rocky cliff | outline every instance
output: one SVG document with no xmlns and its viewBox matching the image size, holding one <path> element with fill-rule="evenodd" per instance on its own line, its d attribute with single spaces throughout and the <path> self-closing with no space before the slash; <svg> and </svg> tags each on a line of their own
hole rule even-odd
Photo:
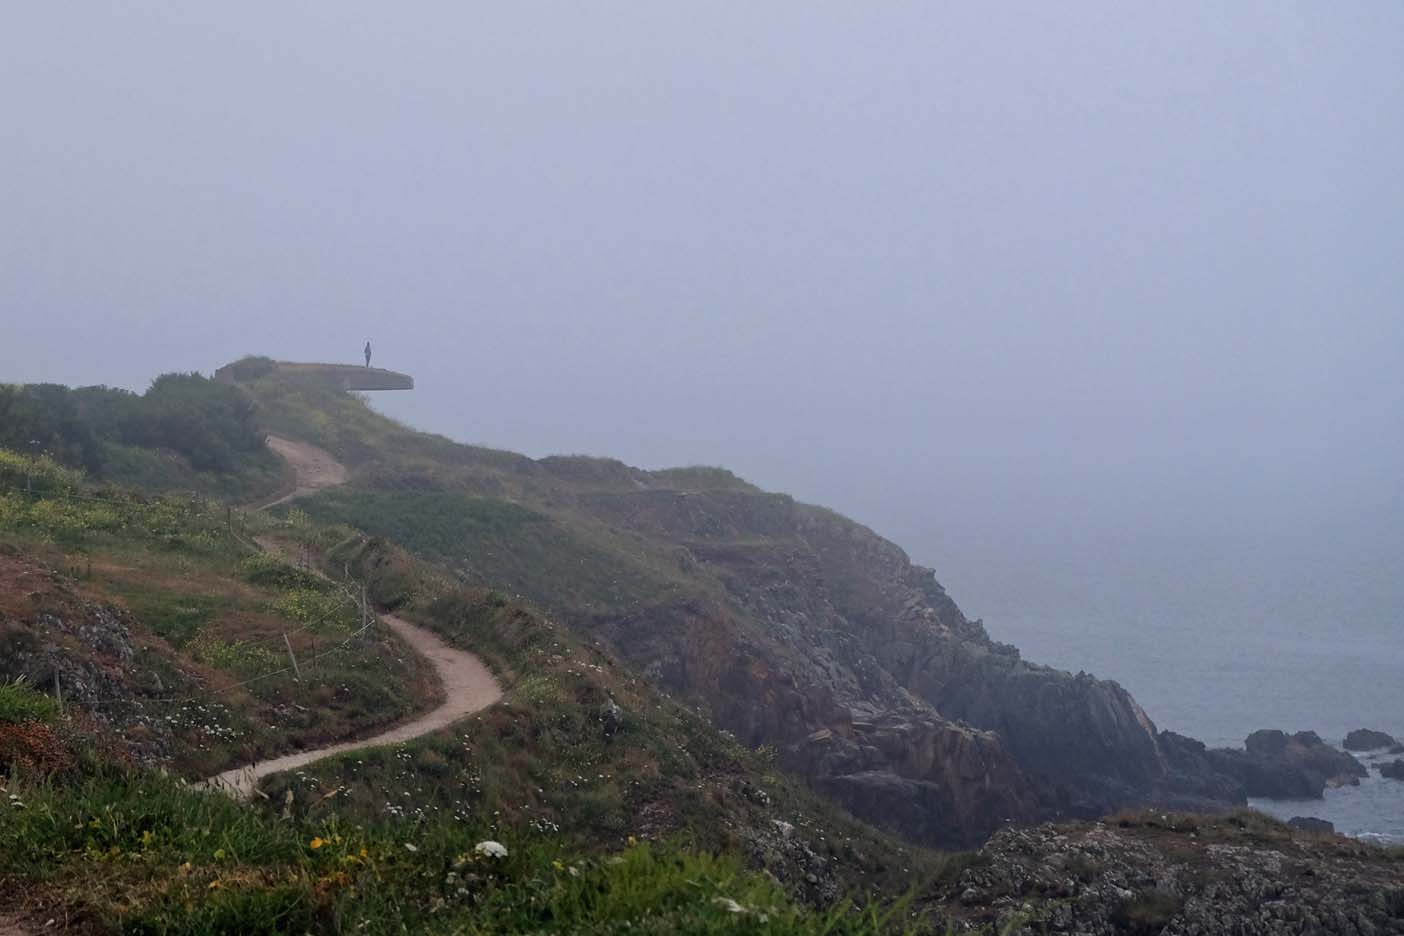
<svg viewBox="0 0 1404 936">
<path fill-rule="evenodd" d="M 1217 818 L 1159 813 L 1128 814 L 1107 822 L 1004 830 L 994 836 L 937 898 L 943 914 L 973 931 L 1008 933 L 1012 936 L 1147 934 L 1178 936 L 1281 936 L 1288 934 L 1379 934 L 1404 932 L 1404 881 L 1397 854 L 1337 836 L 1296 830 L 1247 811 Z"/>
<path fill-rule="evenodd" d="M 1152 802 L 1220 806 L 1244 801 L 1242 784 L 1219 769 L 1188 739 L 1165 738 L 1127 692 L 1115 683 L 1025 662 L 1015 648 L 990 640 L 981 622 L 968 620 L 928 570 L 913 565 L 901 550 L 855 522 L 781 496 L 729 488 L 653 490 L 580 499 L 594 517 L 618 529 L 685 549 L 695 569 L 714 581 L 709 600 L 659 604 L 623 615 L 594 615 L 589 622 L 596 635 L 671 691 L 695 703 L 748 744 L 777 746 L 782 762 L 864 819 L 922 842 L 959 846 L 981 839 L 1005 822 L 1060 816 L 1096 816 L 1126 805 Z"/>
</svg>

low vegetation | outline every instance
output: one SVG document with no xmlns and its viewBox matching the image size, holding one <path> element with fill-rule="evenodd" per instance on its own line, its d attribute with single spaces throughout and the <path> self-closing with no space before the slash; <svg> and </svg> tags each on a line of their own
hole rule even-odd
<svg viewBox="0 0 1404 936">
<path fill-rule="evenodd" d="M 173 934 L 374 933 L 671 933 L 858 934 L 901 932 L 892 923 L 900 909 L 860 911 L 845 904 L 824 912 L 797 904 L 772 881 L 744 869 L 735 861 L 642 842 L 588 857 L 569 851 L 551 837 L 521 831 L 506 836 L 481 825 L 426 823 L 410 829 L 262 817 L 219 795 L 193 792 L 164 777 L 117 769 L 99 769 L 77 782 L 58 783 L 12 775 L 4 789 L 6 817 L 0 824 L 0 881 L 19 893 L 42 888 L 46 914 L 91 930 Z"/>
<path fill-rule="evenodd" d="M 282 467 L 264 447 L 254 400 L 244 389 L 191 374 L 169 374 L 159 377 L 144 394 L 103 387 L 72 389 L 55 385 L 0 385 L 0 447 L 29 456 L 45 455 L 66 466 L 81 469 L 95 477 L 154 490 L 184 490 L 246 498 L 278 487 Z M 22 466 L 4 465 L 0 486 L 11 487 L 24 481 Z"/>
<path fill-rule="evenodd" d="M 531 606 L 493 589 L 463 586 L 449 571 L 410 556 L 389 543 L 295 510 L 278 517 L 239 514 L 204 500 L 157 498 L 97 485 L 53 460 L 2 454 L 30 470 L 33 488 L 0 499 L 0 686 L 0 767 L 10 808 L 0 824 L 0 880 L 89 928 L 144 932 L 418 931 L 435 932 L 614 932 L 626 922 L 641 932 L 873 932 L 912 878 L 939 871 L 940 856 L 897 847 L 782 779 L 768 764 L 571 636 Z M 270 782 L 259 810 L 188 790 L 153 765 L 195 779 L 240 762 L 354 733 L 429 701 L 417 660 L 381 637 L 320 662 L 301 684 L 285 671 L 283 633 L 303 657 L 353 632 L 360 618 L 329 577 L 366 582 L 372 598 L 484 656 L 509 684 L 504 704 L 412 745 L 358 752 Z M 475 858 L 474 843 L 491 838 L 507 844 L 508 860 Z M 56 672 L 64 677 L 65 710 L 58 709 Z"/>
<path fill-rule="evenodd" d="M 142 496 L 116 487 L 89 487 L 79 473 L 44 458 L 30 460 L 0 450 L 0 465 L 27 462 L 33 490 L 0 493 L 0 678 L 25 676 L 110 732 L 144 760 L 193 778 L 305 745 L 355 736 L 430 705 L 438 689 L 393 636 L 376 630 L 362 634 L 359 603 L 337 584 L 255 551 L 251 537 L 280 537 L 295 545 L 307 530 L 257 514 L 241 515 L 207 500 Z M 304 671 L 292 666 L 289 645 Z"/>
</svg>

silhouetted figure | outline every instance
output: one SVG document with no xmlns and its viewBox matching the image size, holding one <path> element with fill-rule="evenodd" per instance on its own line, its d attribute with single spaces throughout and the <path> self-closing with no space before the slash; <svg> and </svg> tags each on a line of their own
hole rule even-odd
<svg viewBox="0 0 1404 936">
<path fill-rule="evenodd" d="M 372 349 L 371 344 L 368 340 L 364 348 L 365 366 L 369 368 L 372 355 Z"/>
</svg>

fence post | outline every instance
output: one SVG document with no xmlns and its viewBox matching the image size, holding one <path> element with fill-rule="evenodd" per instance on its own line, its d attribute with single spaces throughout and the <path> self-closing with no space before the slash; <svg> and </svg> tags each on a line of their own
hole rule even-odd
<svg viewBox="0 0 1404 936">
<path fill-rule="evenodd" d="M 283 637 L 294 671 L 296 679 L 300 682 L 302 678 L 298 664 L 289 639 L 287 633 L 283 632 Z"/>
</svg>

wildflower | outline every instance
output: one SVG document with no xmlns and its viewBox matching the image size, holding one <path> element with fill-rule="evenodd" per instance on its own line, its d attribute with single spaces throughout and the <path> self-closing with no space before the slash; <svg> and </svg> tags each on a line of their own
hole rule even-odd
<svg viewBox="0 0 1404 936">
<path fill-rule="evenodd" d="M 212 880 L 208 886 L 208 890 L 214 890 L 222 888 L 222 883 L 218 880 Z"/>
<path fill-rule="evenodd" d="M 636 837 L 630 834 L 627 839 L 627 844 L 632 847 L 637 845 L 638 841 Z"/>
<path fill-rule="evenodd" d="M 487 840 L 477 844 L 474 850 L 476 854 L 488 857 L 496 858 L 500 859 L 508 856 L 508 849 L 500 843 L 492 840 Z"/>
<path fill-rule="evenodd" d="M 328 843 L 325 840 L 319 837 L 314 837 L 310 842 L 310 848 L 314 850 L 318 850 Z"/>
<path fill-rule="evenodd" d="M 719 897 L 715 897 L 712 902 L 726 910 L 727 912 L 740 914 L 747 912 L 747 909 L 731 898 Z"/>
<path fill-rule="evenodd" d="M 409 843 L 405 843 L 404 847 L 408 851 L 412 853 L 416 853 L 419 851 L 418 847 L 414 845 Z"/>
</svg>

